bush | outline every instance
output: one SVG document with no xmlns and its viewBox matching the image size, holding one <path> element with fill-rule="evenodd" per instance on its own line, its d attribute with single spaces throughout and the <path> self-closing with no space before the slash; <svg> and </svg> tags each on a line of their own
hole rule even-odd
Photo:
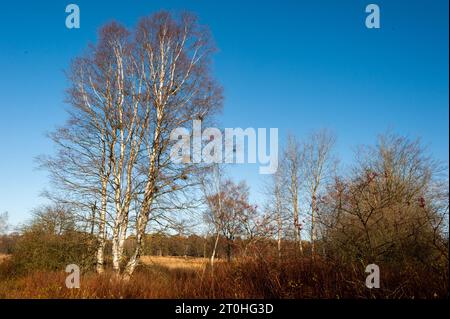
<svg viewBox="0 0 450 319">
<path fill-rule="evenodd" d="M 12 258 L 12 262 L 15 266 L 16 272 L 21 273 L 26 273 L 37 270 L 48 270 L 53 271 L 64 270 L 67 265 L 72 264 L 78 265 L 81 269 L 86 270 L 91 269 L 95 262 L 94 255 L 95 240 L 90 235 L 75 231 L 67 232 L 60 235 L 56 234 L 51 234 L 35 231 L 27 231 L 21 236 L 16 245 Z"/>
</svg>

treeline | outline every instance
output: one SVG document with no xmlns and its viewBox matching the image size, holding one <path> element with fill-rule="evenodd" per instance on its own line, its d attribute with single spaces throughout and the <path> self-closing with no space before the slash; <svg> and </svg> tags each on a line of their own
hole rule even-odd
<svg viewBox="0 0 450 319">
<path fill-rule="evenodd" d="M 32 272 L 36 270 L 64 270 L 65 266 L 74 263 L 80 266 L 83 271 L 90 271 L 95 268 L 95 259 L 92 254 L 97 244 L 95 236 L 88 232 L 77 229 L 70 214 L 58 207 L 48 206 L 35 211 L 32 218 L 27 225 L 22 226 L 20 232 L 14 232 L 10 234 L 0 236 L 0 254 L 11 255 L 15 270 L 15 274 L 23 274 Z M 154 234 L 147 234 L 144 240 L 143 256 L 170 256 L 204 258 L 210 259 L 215 244 L 216 238 L 210 235 L 202 236 L 194 234 L 188 235 L 173 235 L 159 232 Z M 274 261 L 277 257 L 277 240 L 268 237 L 260 240 L 257 245 L 248 250 L 249 240 L 238 238 L 234 239 L 231 244 L 233 251 L 233 259 L 260 256 Z M 224 237 L 220 236 L 217 244 L 215 257 L 225 261 L 228 257 L 230 242 Z M 288 259 L 295 257 L 295 242 L 290 240 L 283 240 L 283 256 Z M 124 255 L 131 255 L 135 248 L 134 246 L 135 238 L 126 238 Z M 306 256 L 310 255 L 310 245 L 307 241 L 302 244 L 306 251 Z M 112 254 L 107 254 L 105 264 L 112 267 Z M 111 248 L 112 242 L 108 239 L 106 246 Z"/>
<path fill-rule="evenodd" d="M 148 234 L 145 239 L 145 243 L 143 251 L 144 255 L 153 256 L 168 256 L 191 257 L 210 258 L 214 248 L 215 240 L 215 236 L 201 236 L 193 234 L 188 236 L 176 235 L 171 235 L 159 233 L 155 234 Z M 272 259 L 276 259 L 277 255 L 277 243 L 275 239 L 271 238 L 265 238 L 248 250 L 249 240 L 238 238 L 233 240 L 231 244 L 233 249 L 233 258 L 238 259 L 247 257 L 262 256 Z M 218 259 L 227 260 L 228 256 L 228 240 L 224 237 L 220 235 L 215 255 Z M 288 240 L 283 240 L 283 246 L 285 247 L 284 252 L 285 257 L 293 257 L 295 250 L 295 242 Z M 133 240 L 131 239 L 125 244 L 128 252 L 132 251 Z M 307 255 L 310 255 L 310 246 L 308 242 L 303 242 Z"/>
</svg>

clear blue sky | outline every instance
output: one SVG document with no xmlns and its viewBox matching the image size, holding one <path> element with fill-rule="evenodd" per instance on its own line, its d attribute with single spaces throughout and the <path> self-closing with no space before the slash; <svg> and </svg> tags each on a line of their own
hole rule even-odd
<svg viewBox="0 0 450 319">
<path fill-rule="evenodd" d="M 36 171 L 35 156 L 52 152 L 52 146 L 44 134 L 65 120 L 64 92 L 67 82 L 63 73 L 71 59 L 81 54 L 89 42 L 95 41 L 98 27 L 113 19 L 132 27 L 140 17 L 162 9 L 192 11 L 199 16 L 200 22 L 209 26 L 220 50 L 216 56 L 214 65 L 216 77 L 224 85 L 226 101 L 221 121 L 225 127 L 279 127 L 281 142 L 288 130 L 301 137 L 314 128 L 329 127 L 338 135 L 338 152 L 344 163 L 350 163 L 355 146 L 374 142 L 378 134 L 388 129 L 413 137 L 420 137 L 435 157 L 448 163 L 449 144 L 448 71 L 448 0 L 432 0 L 347 1 L 323 0 L 305 1 L 295 0 L 259 1 L 161 0 L 93 1 L 89 0 L 55 1 L 2 1 L 0 12 L 0 151 L 0 212 L 9 210 L 11 223 L 15 224 L 27 218 L 31 209 L 46 201 L 38 196 L 42 189 L 49 186 L 45 172 Z M 261 181 L 257 166 L 246 165 L 233 170 L 234 176 L 249 180 L 255 195 L 260 189 Z M 370 30 L 365 27 L 365 5 L 376 2 L 381 8 L 381 30 Z M 79 5 L 81 10 L 81 30 L 68 30 L 65 26 L 65 6 L 71 2 Z"/>
</svg>

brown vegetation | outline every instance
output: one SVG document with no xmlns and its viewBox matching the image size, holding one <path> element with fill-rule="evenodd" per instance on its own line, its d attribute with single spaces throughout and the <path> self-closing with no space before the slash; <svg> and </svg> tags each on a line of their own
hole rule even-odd
<svg viewBox="0 0 450 319">
<path fill-rule="evenodd" d="M 328 261 L 306 260 L 302 263 L 293 261 L 281 262 L 254 259 L 237 261 L 230 263 L 222 262 L 215 265 L 215 277 L 211 278 L 209 269 L 201 269 L 202 260 L 164 257 L 151 257 L 155 264 L 140 267 L 129 281 L 117 280 L 112 271 L 100 275 L 90 272 L 81 276 L 81 289 L 67 289 L 64 284 L 67 273 L 62 272 L 48 272 L 38 271 L 19 278 L 8 278 L 0 277 L 0 298 L 214 298 L 369 298 L 448 298 L 448 274 L 430 273 L 423 269 L 382 269 L 382 288 L 370 290 L 365 287 L 365 275 L 362 267 L 351 267 L 335 264 Z M 4 263 L 1 268 L 3 272 L 8 265 Z M 186 265 L 182 266 L 184 260 Z"/>
<path fill-rule="evenodd" d="M 204 258 L 182 257 L 170 256 L 144 256 L 140 258 L 143 265 L 152 266 L 158 266 L 165 267 L 169 269 L 190 269 L 194 270 L 203 269 L 207 266 L 208 259 Z"/>
<path fill-rule="evenodd" d="M 10 255 L 2 254 L 0 254 L 0 263 L 7 260 L 11 257 Z"/>
</svg>

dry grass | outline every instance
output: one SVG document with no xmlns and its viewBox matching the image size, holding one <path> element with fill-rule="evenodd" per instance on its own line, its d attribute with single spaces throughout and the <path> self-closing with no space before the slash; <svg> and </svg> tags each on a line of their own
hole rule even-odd
<svg viewBox="0 0 450 319">
<path fill-rule="evenodd" d="M 66 289 L 65 284 L 66 272 L 35 271 L 23 276 L 8 275 L 14 272 L 14 265 L 9 261 L 2 263 L 0 270 L 0 298 L 87 298 L 91 299 L 102 298 L 171 298 L 176 299 L 187 298 L 341 298 L 448 298 L 448 270 L 443 273 L 431 273 L 424 269 L 409 270 L 384 269 L 381 289 L 371 290 L 365 287 L 365 274 L 363 268 L 345 266 L 323 261 L 312 262 L 309 260 L 280 262 L 264 260 L 254 260 L 236 261 L 232 263 L 220 262 L 214 268 L 214 278 L 205 259 L 190 259 L 167 257 L 143 258 L 146 264 L 138 268 L 130 281 L 121 281 L 110 272 L 100 275 L 90 272 L 81 275 L 81 289 Z"/>
<path fill-rule="evenodd" d="M 164 267 L 170 269 L 181 269 L 200 270 L 205 268 L 209 261 L 207 258 L 182 257 L 162 256 L 142 256 L 141 259 L 142 264 L 148 266 L 159 266 Z"/>
<path fill-rule="evenodd" d="M 0 254 L 0 263 L 1 263 L 6 260 L 10 258 L 10 255 L 2 254 Z"/>
</svg>

